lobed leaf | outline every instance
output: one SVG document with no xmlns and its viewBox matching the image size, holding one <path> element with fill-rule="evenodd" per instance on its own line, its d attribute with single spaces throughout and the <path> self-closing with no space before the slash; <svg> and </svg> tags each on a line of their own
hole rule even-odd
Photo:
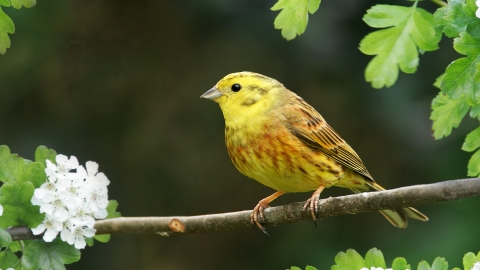
<svg viewBox="0 0 480 270">
<path fill-rule="evenodd" d="M 56 164 L 56 158 L 57 154 L 55 150 L 51 149 L 46 148 L 48 147 L 42 146 L 38 146 L 35 152 L 35 161 L 42 163 L 46 168 L 46 160 L 50 160 L 52 163 Z"/>
<path fill-rule="evenodd" d="M 332 266 L 331 270 L 351 270 L 362 269 L 360 268 L 366 267 L 365 263 L 361 255 L 359 255 L 356 251 L 352 249 L 348 249 L 345 254 L 343 251 L 338 253 L 335 258 L 335 263 L 337 263 L 333 266 Z"/>
<path fill-rule="evenodd" d="M 422 9 L 414 7 L 404 7 L 388 5 L 376 5 L 367 11 L 363 19 L 369 26 L 379 28 L 386 27 L 390 28 L 375 31 L 366 36 L 360 43 L 360 49 L 364 54 L 371 55 L 376 55 L 367 66 L 365 73 L 366 80 L 371 83 L 374 88 L 381 88 L 385 86 L 389 87 L 395 83 L 398 77 L 399 69 L 406 73 L 414 73 L 418 66 L 418 49 L 425 51 L 430 51 L 438 49 L 438 43 L 441 37 L 433 27 L 436 26 L 433 15 Z"/>
<path fill-rule="evenodd" d="M 32 7 L 36 5 L 36 0 L 10 0 L 11 2 L 11 4 L 14 8 L 19 9 L 23 6 L 27 8 L 28 8 Z"/>
<path fill-rule="evenodd" d="M 379 250 L 375 248 L 372 248 L 366 253 L 365 260 L 366 267 L 369 269 L 372 267 L 377 267 L 386 268 L 386 264 L 384 258 L 383 253 Z"/>
<path fill-rule="evenodd" d="M 26 182 L 22 183 L 14 181 L 10 182 L 4 183 L 0 189 L 2 196 L 0 196 L 0 203 L 4 208 L 4 212 L 2 216 L 0 216 L 0 227 L 5 228 L 11 226 L 19 226 L 26 225 L 31 228 L 37 227 L 44 219 L 44 214 L 39 212 L 39 206 L 32 206 L 31 201 L 35 187 L 31 182 Z"/>
<path fill-rule="evenodd" d="M 475 21 L 475 15 L 471 16 L 469 9 L 464 0 L 449 0 L 447 6 L 437 9 L 434 15 L 436 21 L 439 25 L 443 26 L 443 31 L 445 35 L 452 38 L 457 36 L 461 33 L 466 31 L 468 25 Z"/>
<path fill-rule="evenodd" d="M 462 146 L 462 150 L 469 152 L 475 151 L 476 149 L 480 147 L 480 127 L 478 127 L 467 135 L 465 141 Z"/>
<path fill-rule="evenodd" d="M 476 177 L 480 175 L 480 150 L 477 150 L 472 156 L 469 161 L 468 164 L 467 169 L 468 167 L 467 174 L 469 176 Z"/>
<path fill-rule="evenodd" d="M 0 229 L 0 247 L 7 247 L 12 241 L 11 235 L 6 231 L 2 229 Z"/>
<path fill-rule="evenodd" d="M 7 48 L 10 48 L 11 42 L 9 37 L 8 34 L 13 34 L 15 31 L 14 23 L 13 22 L 9 16 L 3 12 L 3 11 L 0 6 L 0 54 L 4 54 L 5 53 Z M 4 3 L 3 1 L 0 3 Z"/>
<path fill-rule="evenodd" d="M 448 262 L 444 259 L 446 258 L 437 257 L 434 261 L 431 268 L 433 270 L 448 270 Z"/>
<path fill-rule="evenodd" d="M 480 261 L 480 251 L 477 255 L 473 254 L 475 253 L 469 252 L 468 253 L 464 255 L 463 259 L 463 263 L 464 269 L 472 269 L 473 265 L 477 262 Z"/>
<path fill-rule="evenodd" d="M 3 269 L 12 268 L 17 265 L 18 261 L 19 261 L 18 257 L 14 254 L 14 252 L 9 249 L 3 250 L 5 251 L 0 252 L 0 269 Z"/>
<path fill-rule="evenodd" d="M 433 122 L 433 135 L 435 139 L 440 139 L 450 135 L 453 128 L 457 128 L 470 107 L 463 98 L 457 99 L 459 100 L 454 100 L 445 95 L 440 92 L 433 100 L 431 105 L 432 111 L 430 118 Z"/>
<path fill-rule="evenodd" d="M 76 262 L 80 259 L 80 251 L 73 246 L 57 238 L 52 242 L 46 242 L 42 240 L 33 240 L 26 246 L 21 265 L 27 269 L 66 269 L 64 265 Z"/>
<path fill-rule="evenodd" d="M 275 29 L 281 29 L 281 33 L 284 38 L 288 40 L 292 40 L 298 35 L 303 34 L 306 28 L 308 21 L 308 13 L 313 14 L 318 8 L 320 4 L 321 0 L 280 0 L 270 9 L 273 11 L 281 10 L 277 16 L 274 22 Z"/>
<path fill-rule="evenodd" d="M 460 36 L 454 39 L 454 48 L 457 52 L 468 56 L 453 61 L 447 68 L 443 79 L 441 83 L 441 91 L 454 99 L 458 99 L 463 96 L 465 96 L 468 103 L 472 105 L 480 104 L 480 79 L 479 66 L 480 60 L 479 56 L 480 52 L 480 39 L 475 38 L 466 33 L 461 33 Z"/>
<path fill-rule="evenodd" d="M 115 200 L 109 200 L 109 202 L 106 208 L 108 214 L 106 218 L 110 218 L 121 217 L 121 213 L 116 211 L 116 210 L 118 206 L 118 202 Z"/>
<path fill-rule="evenodd" d="M 401 257 L 396 257 L 398 258 L 395 258 L 392 264 L 392 270 L 402 270 L 411 269 L 410 265 L 409 265 L 405 259 Z"/>
</svg>

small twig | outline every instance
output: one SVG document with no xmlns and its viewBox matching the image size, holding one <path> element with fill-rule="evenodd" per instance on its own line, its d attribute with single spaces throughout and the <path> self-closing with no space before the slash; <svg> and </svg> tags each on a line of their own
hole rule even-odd
<svg viewBox="0 0 480 270">
<path fill-rule="evenodd" d="M 424 204 L 441 201 L 447 201 L 476 196 L 480 196 L 480 178 L 471 178 L 473 179 L 454 180 L 431 184 L 410 186 L 379 192 L 370 192 L 338 197 L 331 197 L 319 201 L 319 219 L 342 215 L 386 209 L 393 209 Z M 192 233 L 211 232 L 247 228 L 254 228 L 250 222 L 251 210 L 228 213 L 193 216 L 159 217 L 123 217 L 97 221 L 95 225 L 98 234 L 131 233 L 153 233 L 163 236 L 183 235 Z M 288 223 L 295 223 L 312 220 L 310 215 L 301 213 L 304 201 L 280 206 L 268 208 L 265 212 L 267 221 L 264 226 L 273 226 Z M 15 228 L 7 229 L 15 240 L 26 239 L 25 234 L 19 235 Z"/>
</svg>

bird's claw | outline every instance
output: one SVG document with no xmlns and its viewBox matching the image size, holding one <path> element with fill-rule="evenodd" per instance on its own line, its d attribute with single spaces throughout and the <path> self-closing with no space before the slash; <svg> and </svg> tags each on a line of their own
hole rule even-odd
<svg viewBox="0 0 480 270">
<path fill-rule="evenodd" d="M 315 194 L 313 196 L 307 200 L 302 209 L 302 212 L 305 212 L 308 207 L 309 207 L 312 218 L 315 222 L 315 226 L 316 224 L 316 219 L 318 215 L 318 213 L 319 195 Z"/>
<path fill-rule="evenodd" d="M 269 236 L 270 236 L 266 231 L 264 227 L 263 227 L 261 223 L 265 223 L 266 221 L 265 214 L 264 216 L 264 211 L 265 209 L 271 207 L 267 204 L 258 203 L 256 207 L 253 209 L 250 220 L 251 220 L 251 223 L 256 225 L 262 232 Z"/>
</svg>

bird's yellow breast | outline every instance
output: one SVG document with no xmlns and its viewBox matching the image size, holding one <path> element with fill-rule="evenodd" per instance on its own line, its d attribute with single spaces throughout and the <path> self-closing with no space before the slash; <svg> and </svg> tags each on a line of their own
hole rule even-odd
<svg viewBox="0 0 480 270">
<path fill-rule="evenodd" d="M 242 126 L 239 121 L 229 124 L 226 120 L 226 128 L 225 132 L 227 149 L 232 161 L 239 171 L 245 175 L 273 189 L 285 192 L 304 192 L 318 189 L 318 185 L 332 186 L 343 176 L 343 167 L 319 151 L 313 151 L 290 133 L 288 129 L 278 122 L 285 120 L 281 117 L 273 118 L 267 115 L 262 117 L 257 116 L 247 121 Z"/>
</svg>

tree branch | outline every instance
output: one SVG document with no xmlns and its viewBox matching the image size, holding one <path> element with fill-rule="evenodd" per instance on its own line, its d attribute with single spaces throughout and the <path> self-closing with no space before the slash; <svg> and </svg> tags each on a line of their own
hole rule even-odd
<svg viewBox="0 0 480 270">
<path fill-rule="evenodd" d="M 410 186 L 378 192 L 369 192 L 338 197 L 331 197 L 319 200 L 319 219 L 347 214 L 351 214 L 386 209 L 400 208 L 441 201 L 456 200 L 480 195 L 480 178 L 473 178 L 469 179 L 454 180 L 431 184 Z M 195 233 L 221 231 L 246 228 L 253 228 L 250 222 L 250 215 L 252 210 L 228 213 L 192 216 L 156 217 L 124 217 L 102 220 L 98 220 L 95 225 L 98 234 L 130 233 L 153 233 L 163 236 L 171 236 Z M 304 214 L 301 210 L 305 202 L 297 202 L 289 204 L 270 208 L 265 211 L 267 221 L 264 226 L 273 226 L 288 223 L 296 223 L 311 220 L 309 212 Z M 21 226 L 7 229 L 11 234 L 13 240 L 28 239 L 36 238 L 31 234 L 22 229 L 21 233 L 17 232 Z"/>
</svg>

